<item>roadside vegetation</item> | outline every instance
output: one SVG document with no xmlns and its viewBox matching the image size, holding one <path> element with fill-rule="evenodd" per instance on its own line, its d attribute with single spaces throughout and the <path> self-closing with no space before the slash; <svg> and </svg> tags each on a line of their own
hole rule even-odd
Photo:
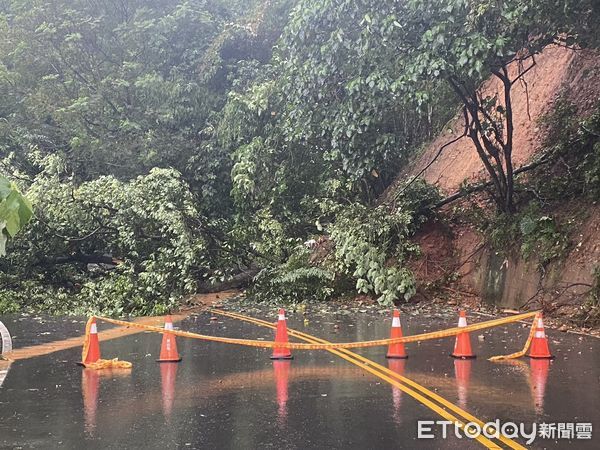
<svg viewBox="0 0 600 450">
<path fill-rule="evenodd" d="M 600 17 L 597 2 L 557 0 L 411 0 L 407 1 L 211 0 L 114 1 L 62 0 L 50 2 L 6 0 L 0 7 L 0 254 L 0 305 L 0 313 L 30 310 L 61 313 L 154 314 L 173 309 L 186 294 L 242 285 L 258 301 L 322 300 L 365 293 L 385 305 L 412 298 L 416 290 L 415 277 L 408 263 L 420 253 L 411 236 L 444 205 L 471 192 L 483 192 L 490 201 L 480 215 L 493 241 L 519 240 L 524 255 L 541 255 L 541 264 L 559 257 L 569 247 L 564 223 L 546 212 L 547 204 L 560 198 L 597 197 L 600 192 L 600 110 L 580 122 L 565 99 L 553 112 L 543 167 L 535 167 L 526 185 L 517 180 L 512 158 L 514 126 L 510 91 L 527 73 L 544 47 L 553 43 L 573 48 L 598 47 Z M 459 113 L 464 119 L 462 136 L 471 140 L 486 170 L 486 183 L 447 199 L 416 176 L 398 180 L 408 162 Z M 500 98 L 482 96 L 480 85 L 493 76 L 504 86 Z M 555 162 L 561 159 L 570 170 L 561 172 Z M 17 223 L 13 205 L 19 203 Z"/>
</svg>

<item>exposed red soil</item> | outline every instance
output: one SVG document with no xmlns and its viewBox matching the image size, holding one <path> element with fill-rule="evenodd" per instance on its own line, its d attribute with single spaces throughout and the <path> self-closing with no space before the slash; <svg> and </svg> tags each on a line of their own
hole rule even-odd
<svg viewBox="0 0 600 450">
<path fill-rule="evenodd" d="M 546 112 L 567 76 L 569 67 L 575 56 L 574 52 L 560 47 L 553 47 L 545 50 L 536 60 L 536 66 L 524 76 L 524 83 L 518 83 L 513 87 L 512 98 L 515 126 L 513 160 L 516 167 L 526 163 L 538 147 L 540 136 L 537 120 Z M 467 137 L 445 148 L 442 155 L 423 175 L 427 182 L 437 184 L 444 192 L 456 191 L 464 180 L 472 180 L 484 176 L 483 167 L 473 145 Z M 452 134 L 442 134 L 420 155 L 411 169 L 411 175 L 419 171 L 432 160 L 440 147 L 450 140 L 461 135 L 463 126 L 463 117 L 457 117 L 451 125 Z M 485 96 L 497 96 L 500 101 L 503 97 L 500 82 L 496 77 L 492 77 L 485 84 L 482 90 Z M 516 75 L 517 68 L 514 64 L 510 69 L 512 76 Z"/>
<path fill-rule="evenodd" d="M 564 89 L 568 89 L 570 98 L 579 108 L 578 115 L 585 116 L 598 101 L 600 85 L 600 57 L 596 52 L 586 51 L 576 51 L 552 45 L 536 57 L 536 66 L 523 77 L 524 82 L 515 84 L 512 91 L 512 99 L 515 127 L 513 157 L 514 166 L 518 167 L 528 162 L 539 148 L 544 135 L 539 123 L 540 118 L 550 111 L 555 101 Z M 465 180 L 471 181 L 485 177 L 484 169 L 473 145 L 468 138 L 463 138 L 444 149 L 440 157 L 424 172 L 423 177 L 427 182 L 437 185 L 441 190 L 447 193 L 456 191 Z M 461 135 L 463 128 L 463 120 L 459 114 L 444 127 L 444 130 L 409 166 L 387 190 L 392 191 L 405 179 L 418 173 L 433 160 L 440 147 Z M 503 98 L 500 81 L 493 76 L 482 87 L 483 96 L 497 96 L 501 103 Z M 514 65 L 509 68 L 513 77 L 517 74 L 518 67 Z"/>
<path fill-rule="evenodd" d="M 453 266 L 454 260 L 454 250 L 452 242 L 453 239 L 452 232 L 439 222 L 430 221 L 421 227 L 414 238 L 420 245 L 421 254 L 419 258 L 410 262 L 409 266 L 413 271 L 421 284 L 428 283 L 434 283 L 449 274 L 449 269 Z"/>
<path fill-rule="evenodd" d="M 577 116 L 585 117 L 600 101 L 600 54 L 587 51 L 577 51 L 551 46 L 536 58 L 536 66 L 525 75 L 525 83 L 517 83 L 513 88 L 512 96 L 515 126 L 513 157 L 515 168 L 525 164 L 539 151 L 546 132 L 539 123 L 541 117 L 550 112 L 559 95 L 566 95 L 577 107 Z M 561 265 L 553 268 L 552 276 L 540 281 L 540 275 L 533 264 L 519 259 L 505 260 L 507 277 L 511 278 L 505 285 L 505 297 L 528 297 L 537 293 L 541 286 L 558 306 L 578 305 L 592 280 L 593 267 L 600 265 L 600 205 L 581 202 L 580 206 L 573 203 L 572 208 L 586 208 L 586 219 L 571 234 L 575 245 Z M 483 247 L 484 237 L 468 226 L 454 223 L 450 229 L 431 222 L 416 235 L 424 256 L 411 264 L 421 287 L 431 284 L 454 272 L 460 273 L 460 281 L 446 287 L 451 302 L 482 302 L 479 297 L 482 287 L 482 265 L 487 263 Z M 445 149 L 440 156 L 423 174 L 425 181 L 437 185 L 444 193 L 452 193 L 458 190 L 463 182 L 483 179 L 486 174 L 474 147 L 468 138 L 463 138 Z M 408 177 L 418 174 L 435 157 L 440 147 L 462 133 L 462 116 L 458 116 L 444 128 L 452 129 L 452 133 L 443 133 L 426 148 L 388 190 L 384 198 Z M 492 78 L 483 85 L 485 95 L 501 97 L 499 80 Z M 545 301 L 542 295 L 536 306 Z M 514 75 L 517 68 L 511 67 Z M 510 303 L 512 299 L 502 298 Z"/>
</svg>

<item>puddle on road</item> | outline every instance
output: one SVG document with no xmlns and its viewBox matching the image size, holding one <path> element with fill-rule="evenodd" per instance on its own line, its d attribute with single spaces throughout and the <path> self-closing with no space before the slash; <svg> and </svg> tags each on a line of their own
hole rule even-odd
<svg viewBox="0 0 600 450">
<path fill-rule="evenodd" d="M 146 333 L 101 343 L 102 356 L 132 361 L 133 370 L 95 371 L 74 366 L 81 349 L 64 350 L 51 355 L 13 362 L 0 389 L 0 447 L 46 448 L 55 447 L 80 448 L 327 448 L 482 448 L 477 442 L 453 437 L 446 440 L 417 440 L 417 421 L 442 419 L 402 391 L 325 351 L 296 352 L 294 361 L 270 361 L 270 351 L 178 338 L 178 348 L 184 360 L 178 364 L 156 364 L 162 336 Z M 481 419 L 531 423 L 593 422 L 594 434 L 599 436 L 600 362 L 600 341 L 549 330 L 551 348 L 558 357 L 553 361 L 524 359 L 497 364 L 486 361 L 487 357 L 521 349 L 529 329 L 517 324 L 472 334 L 472 345 L 479 358 L 465 361 L 449 358 L 453 339 L 407 344 L 408 360 L 385 360 L 385 348 L 369 348 L 359 353 L 427 387 Z M 344 315 L 309 322 L 305 329 L 301 315 L 289 317 L 288 326 L 334 341 L 368 340 L 388 336 L 391 319 L 360 314 L 355 317 Z M 225 336 L 272 339 L 272 331 L 225 318 L 213 322 L 205 313 L 180 323 L 181 329 Z M 44 319 L 45 323 L 0 319 L 30 346 L 36 333 L 52 330 L 55 339 L 73 336 L 81 322 L 70 319 Z M 402 320 L 405 335 L 455 325 L 447 320 L 428 319 L 426 327 L 420 317 L 405 315 Z M 568 440 L 537 440 L 531 448 L 568 448 Z M 575 448 L 598 448 L 598 438 L 591 441 L 571 441 Z"/>
</svg>

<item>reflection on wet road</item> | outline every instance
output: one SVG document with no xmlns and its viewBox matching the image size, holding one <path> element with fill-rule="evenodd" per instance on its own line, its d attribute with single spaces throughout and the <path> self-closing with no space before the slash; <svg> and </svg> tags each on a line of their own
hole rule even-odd
<svg viewBox="0 0 600 450">
<path fill-rule="evenodd" d="M 80 358 L 80 348 L 65 349 L 54 354 L 13 362 L 0 389 L 0 447 L 51 448 L 319 448 L 482 448 L 478 442 L 449 436 L 447 440 L 417 440 L 417 420 L 438 420 L 437 415 L 398 389 L 325 351 L 296 351 L 294 361 L 270 361 L 269 350 L 177 339 L 183 361 L 178 364 L 156 364 L 161 336 L 145 333 L 102 342 L 102 351 L 134 363 L 132 371 L 91 371 L 72 364 Z M 529 330 L 517 324 L 479 333 L 485 338 L 472 340 L 477 360 L 455 360 L 447 356 L 454 341 L 450 339 L 407 345 L 409 360 L 385 360 L 385 348 L 364 349 L 361 354 L 425 386 L 481 419 L 520 422 L 593 422 L 595 434 L 599 434 L 600 365 L 598 340 L 550 331 L 551 345 L 557 356 L 555 361 L 525 359 L 500 363 L 487 362 L 484 357 L 521 348 Z M 331 341 L 349 341 L 388 337 L 391 319 L 366 314 L 335 316 L 313 320 L 304 326 L 304 317 L 289 315 L 288 326 Z M 47 342 L 75 336 L 83 329 L 82 321 L 63 327 L 73 319 L 19 320 L 0 317 L 15 336 L 15 348 L 36 343 L 37 335 L 52 330 L 52 336 L 42 335 Z M 190 317 L 178 325 L 183 329 L 222 336 L 272 339 L 272 331 L 225 318 L 213 322 L 207 314 Z M 404 334 L 411 334 L 454 326 L 455 320 L 403 316 Z M 530 448 L 569 448 L 568 439 L 536 440 Z M 575 448 L 598 448 L 598 438 L 590 441 L 575 440 L 570 443 Z"/>
</svg>

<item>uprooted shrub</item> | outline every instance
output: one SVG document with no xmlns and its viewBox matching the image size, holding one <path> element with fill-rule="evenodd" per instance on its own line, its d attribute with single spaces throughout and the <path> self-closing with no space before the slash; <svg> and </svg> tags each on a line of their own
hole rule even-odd
<svg viewBox="0 0 600 450">
<path fill-rule="evenodd" d="M 79 184 L 44 172 L 36 178 L 26 194 L 36 206 L 36 215 L 25 231 L 11 242 L 9 256 L 0 261 L 0 307 L 8 311 L 29 308 L 54 312 L 76 312 L 97 311 L 109 314 L 135 313 L 140 314 L 161 313 L 173 306 L 182 295 L 196 291 L 197 279 L 202 279 L 209 271 L 207 242 L 197 230 L 200 217 L 189 189 L 177 171 L 168 169 L 154 169 L 148 174 L 123 183 L 110 175 Z"/>
<path fill-rule="evenodd" d="M 295 248 L 292 254 L 285 263 L 277 266 L 262 269 L 255 278 L 249 294 L 258 301 L 294 303 L 305 301 L 322 301 L 329 300 L 335 292 L 335 273 L 326 267 L 313 264 L 310 260 L 310 249 L 299 243 Z"/>
<path fill-rule="evenodd" d="M 249 293 L 260 300 L 276 300 L 296 302 L 306 300 L 326 300 L 335 295 L 348 294 L 350 288 L 356 293 L 375 295 L 380 304 L 388 305 L 401 298 L 407 300 L 415 293 L 415 277 L 406 264 L 407 260 L 419 253 L 419 247 L 410 238 L 429 215 L 423 206 L 438 198 L 437 190 L 423 183 L 414 183 L 393 202 L 395 203 L 370 206 L 358 203 L 344 204 L 324 201 L 321 205 L 324 217 L 333 217 L 332 221 L 326 224 L 317 223 L 318 228 L 326 234 L 329 245 L 324 255 L 314 259 L 315 250 L 310 251 L 303 245 L 297 245 L 284 264 L 267 267 L 257 276 L 255 285 Z"/>
</svg>

